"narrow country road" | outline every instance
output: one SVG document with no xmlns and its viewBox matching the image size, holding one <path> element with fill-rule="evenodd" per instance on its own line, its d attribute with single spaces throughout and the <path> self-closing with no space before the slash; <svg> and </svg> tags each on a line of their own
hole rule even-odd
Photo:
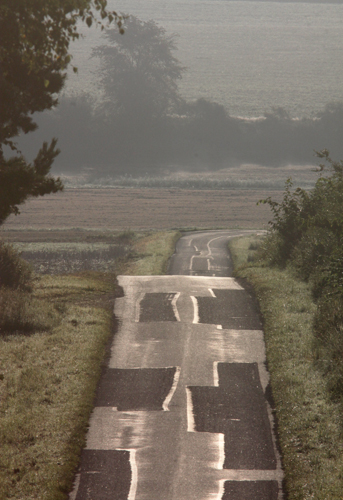
<svg viewBox="0 0 343 500">
<path fill-rule="evenodd" d="M 86 448 L 82 455 L 80 470 L 70 499 L 77 500 L 282 500 L 282 470 L 274 436 L 272 410 L 266 397 L 269 378 L 265 363 L 265 349 L 260 320 L 253 298 L 230 276 L 232 268 L 227 249 L 228 240 L 247 231 L 211 231 L 184 235 L 178 243 L 167 276 L 119 276 L 119 282 L 124 290 L 124 297 L 116 300 L 115 312 L 121 323 L 113 343 L 109 366 L 101 383 L 91 419 Z"/>
</svg>

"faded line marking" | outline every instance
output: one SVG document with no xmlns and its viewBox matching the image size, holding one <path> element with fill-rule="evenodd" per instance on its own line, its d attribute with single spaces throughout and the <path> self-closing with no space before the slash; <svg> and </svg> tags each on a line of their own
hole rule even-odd
<svg viewBox="0 0 343 500">
<path fill-rule="evenodd" d="M 176 367 L 176 371 L 174 375 L 174 379 L 173 384 L 169 393 L 164 402 L 162 406 L 164 411 L 170 411 L 169 409 L 169 405 L 172 398 L 174 394 L 177 387 L 180 375 L 181 369 L 181 367 Z"/>
<path fill-rule="evenodd" d="M 218 325 L 215 327 L 219 330 L 222 330 L 223 329 L 222 325 Z"/>
<path fill-rule="evenodd" d="M 199 310 L 198 303 L 197 299 L 193 296 L 191 296 L 191 299 L 193 303 L 194 309 L 194 315 L 193 324 L 198 324 L 199 322 Z"/>
<path fill-rule="evenodd" d="M 73 488 L 73 489 L 69 495 L 69 500 L 75 500 L 76 498 L 80 483 L 81 478 L 81 474 L 79 473 L 77 473 L 75 477 Z"/>
<path fill-rule="evenodd" d="M 211 269 L 211 265 L 209 257 L 207 260 L 208 271 L 212 270 Z"/>
<path fill-rule="evenodd" d="M 191 258 L 190 262 L 189 271 L 192 271 L 193 265 L 193 260 L 195 256 L 193 255 Z"/>
<path fill-rule="evenodd" d="M 187 432 L 196 432 L 195 428 L 195 424 L 193 411 L 193 407 L 191 390 L 187 387 L 186 386 L 187 406 Z"/>
<path fill-rule="evenodd" d="M 213 363 L 213 371 L 214 385 L 215 387 L 219 387 L 219 383 L 218 366 L 218 361 L 217 361 Z"/>
<path fill-rule="evenodd" d="M 182 322 L 181 321 L 176 304 L 178 299 L 180 295 L 180 292 L 176 293 L 171 303 L 173 310 L 175 316 L 178 322 Z"/>
<path fill-rule="evenodd" d="M 230 469 L 223 469 L 222 476 L 226 475 L 225 476 L 225 480 L 236 481 L 258 481 L 263 480 L 272 481 L 274 480 L 280 482 L 283 478 L 283 474 L 282 470 L 274 469 L 276 470 L 264 470 L 252 469 L 248 470 Z"/>
<path fill-rule="evenodd" d="M 135 322 L 139 322 L 140 314 L 140 304 L 143 299 L 145 295 L 145 293 L 141 293 L 140 292 L 139 297 L 136 301 L 135 306 Z"/>
<path fill-rule="evenodd" d="M 208 289 L 212 297 L 216 298 L 216 296 L 211 288 Z"/>
</svg>

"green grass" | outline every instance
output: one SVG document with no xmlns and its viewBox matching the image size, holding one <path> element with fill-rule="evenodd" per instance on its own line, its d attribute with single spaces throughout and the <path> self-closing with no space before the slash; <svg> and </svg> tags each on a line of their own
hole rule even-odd
<svg viewBox="0 0 343 500">
<path fill-rule="evenodd" d="M 66 500 L 71 489 L 81 451 L 84 446 L 89 418 L 107 347 L 114 331 L 113 314 L 113 304 L 116 296 L 121 293 L 114 274 L 88 271 L 76 274 L 35 276 L 31 293 L 0 288 L 0 357 L 0 499 L 35 500 Z M 168 258 L 172 255 L 178 234 L 174 232 L 123 236 L 123 243 L 128 244 L 128 238 L 134 242 L 132 253 L 120 262 L 120 272 L 159 273 L 166 269 Z"/>
<path fill-rule="evenodd" d="M 151 233 L 136 241 L 133 246 L 133 250 L 137 258 L 125 269 L 125 274 L 136 275 L 157 275 L 164 274 L 167 270 L 168 261 L 174 251 L 177 240 L 181 237 L 181 233 L 178 231 L 164 231 Z"/>
<path fill-rule="evenodd" d="M 1 377 L 0 394 L 2 402 L 0 409 L 0 498 L 35 499 L 64 499 L 70 488 L 80 451 L 84 444 L 84 438 L 107 341 L 111 333 L 112 314 L 110 308 L 98 308 L 96 300 L 100 295 L 105 303 L 109 296 L 114 297 L 117 291 L 114 278 L 105 282 L 99 276 L 67 276 L 57 278 L 55 285 L 52 277 L 42 277 L 36 281 L 32 295 L 20 296 L 21 304 L 26 304 L 20 318 L 16 317 L 18 330 L 3 331 L 0 340 L 0 369 Z"/>
<path fill-rule="evenodd" d="M 252 256 L 257 246 L 252 237 L 233 240 L 229 243 L 236 270 L 236 276 L 246 279 L 253 286 L 263 315 L 267 357 L 278 425 L 278 432 L 285 471 L 285 487 L 289 500 L 343 500 L 343 449 L 342 418 L 339 404 L 334 402 L 330 397 L 323 372 L 317 368 L 316 353 L 314 346 L 313 320 L 316 310 L 309 285 L 297 279 L 290 269 L 281 270 L 264 266 L 263 263 L 252 262 Z"/>
</svg>

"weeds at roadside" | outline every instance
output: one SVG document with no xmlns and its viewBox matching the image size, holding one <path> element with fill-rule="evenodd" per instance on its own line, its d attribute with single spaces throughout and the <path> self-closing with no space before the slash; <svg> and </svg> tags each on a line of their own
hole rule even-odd
<svg viewBox="0 0 343 500">
<path fill-rule="evenodd" d="M 313 300 L 310 284 L 300 280 L 291 268 L 282 269 L 275 267 L 269 267 L 265 261 L 259 260 L 260 249 L 252 250 L 252 237 L 231 240 L 229 245 L 237 276 L 247 279 L 253 286 L 263 315 L 268 367 L 270 372 L 272 393 L 275 402 L 278 431 L 286 477 L 285 484 L 288 500 L 341 500 L 343 488 L 343 461 L 342 416 L 340 404 L 331 398 L 328 390 L 327 379 L 318 367 L 318 352 L 314 348 L 316 339 L 313 328 L 313 321 L 317 314 L 317 306 Z M 325 344 L 329 350 L 332 345 L 329 336 Z M 247 264 L 248 256 L 255 251 L 255 255 Z M 325 358 L 321 352 L 321 359 Z"/>
</svg>

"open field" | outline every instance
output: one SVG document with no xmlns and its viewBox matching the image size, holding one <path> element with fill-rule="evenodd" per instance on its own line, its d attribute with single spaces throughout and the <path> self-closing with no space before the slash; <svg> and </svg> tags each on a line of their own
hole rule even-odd
<svg viewBox="0 0 343 500">
<path fill-rule="evenodd" d="M 130 229 L 134 230 L 184 228 L 237 228 L 252 229 L 265 227 L 270 217 L 269 207 L 262 205 L 256 208 L 256 203 L 259 199 L 271 196 L 276 199 L 281 198 L 281 191 L 261 189 L 257 190 L 200 190 L 147 188 L 143 189 L 129 188 L 107 188 L 99 189 L 77 188 L 67 188 L 64 192 L 31 200 L 21 207 L 19 216 L 10 216 L 2 227 L 1 231 L 17 229 L 60 229 L 81 228 L 119 230 Z"/>
</svg>

